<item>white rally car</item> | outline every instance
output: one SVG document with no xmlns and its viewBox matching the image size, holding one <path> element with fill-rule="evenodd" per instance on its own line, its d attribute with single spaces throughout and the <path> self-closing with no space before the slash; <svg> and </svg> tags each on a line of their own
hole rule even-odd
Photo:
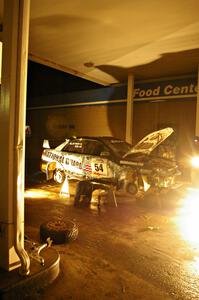
<svg viewBox="0 0 199 300">
<path fill-rule="evenodd" d="M 169 127 L 154 132 L 148 135 L 133 147 L 126 142 L 113 137 L 78 137 L 66 139 L 64 142 L 54 149 L 44 149 L 41 158 L 41 169 L 46 175 L 47 180 L 52 178 L 59 183 L 63 183 L 66 177 L 69 179 L 88 180 L 101 183 L 112 184 L 116 186 L 118 190 L 125 191 L 134 194 L 141 190 L 146 190 L 151 187 L 159 189 L 166 188 L 171 188 L 175 183 L 175 179 L 180 173 L 174 157 L 174 153 L 170 144 L 165 141 L 173 133 L 173 129 Z"/>
</svg>

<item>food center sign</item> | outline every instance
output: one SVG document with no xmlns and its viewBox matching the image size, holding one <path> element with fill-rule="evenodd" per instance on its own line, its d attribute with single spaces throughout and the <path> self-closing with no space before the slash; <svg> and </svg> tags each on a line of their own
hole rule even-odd
<svg viewBox="0 0 199 300">
<path fill-rule="evenodd" d="M 37 109 L 56 108 L 73 107 L 86 106 L 101 105 L 122 104 L 126 104 L 127 100 L 127 88 L 126 84 L 124 85 L 107 87 L 93 90 L 81 91 L 59 95 L 56 96 L 54 95 L 36 99 L 33 106 L 27 108 L 28 110 Z M 162 80 L 160 79 L 155 81 L 135 82 L 134 92 L 134 96 L 133 98 L 135 102 L 146 101 L 156 101 L 178 99 L 196 99 L 197 95 L 197 76 L 190 76 L 188 77 L 183 77 L 175 79 Z M 40 105 L 36 107 L 35 103 L 39 103 Z M 47 106 L 46 103 L 51 103 Z"/>
<path fill-rule="evenodd" d="M 146 83 L 139 83 L 135 84 L 134 93 L 134 100 L 139 100 L 137 101 L 144 100 L 165 99 L 174 98 L 172 99 L 179 98 L 189 98 L 196 97 L 197 93 L 197 83 L 196 78 L 185 78 L 187 79 L 183 79 L 163 81 Z"/>
</svg>

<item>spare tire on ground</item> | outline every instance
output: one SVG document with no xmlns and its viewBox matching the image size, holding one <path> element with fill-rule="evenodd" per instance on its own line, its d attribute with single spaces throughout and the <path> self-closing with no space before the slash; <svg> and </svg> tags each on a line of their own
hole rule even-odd
<svg viewBox="0 0 199 300">
<path fill-rule="evenodd" d="M 49 236 L 52 240 L 54 244 L 59 244 L 66 243 L 77 238 L 78 234 L 78 228 L 76 224 L 73 221 L 64 219 L 65 220 L 58 220 L 54 219 L 46 222 L 40 225 L 40 239 L 42 242 L 46 242 L 46 241 Z"/>
</svg>

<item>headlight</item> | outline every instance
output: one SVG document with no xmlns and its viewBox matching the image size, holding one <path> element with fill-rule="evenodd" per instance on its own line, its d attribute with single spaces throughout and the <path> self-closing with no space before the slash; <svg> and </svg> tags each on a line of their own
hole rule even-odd
<svg viewBox="0 0 199 300">
<path fill-rule="evenodd" d="M 195 168 L 199 168 L 199 156 L 194 156 L 196 157 L 193 157 L 191 161 L 191 165 Z"/>
</svg>

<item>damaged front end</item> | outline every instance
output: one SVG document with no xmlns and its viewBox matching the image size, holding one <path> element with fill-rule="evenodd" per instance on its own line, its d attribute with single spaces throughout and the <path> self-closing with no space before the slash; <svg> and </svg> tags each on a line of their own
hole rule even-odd
<svg viewBox="0 0 199 300">
<path fill-rule="evenodd" d="M 176 178 L 181 174 L 175 160 L 175 156 L 172 149 L 173 145 L 166 144 L 166 147 L 163 143 L 173 132 L 173 128 L 166 128 L 152 133 L 147 136 L 131 149 L 128 153 L 124 155 L 120 163 L 122 167 L 119 178 L 120 186 L 123 190 L 131 194 L 136 195 L 140 192 L 145 192 L 152 189 L 158 192 L 163 189 L 170 189 L 175 187 L 176 182 Z"/>
</svg>

